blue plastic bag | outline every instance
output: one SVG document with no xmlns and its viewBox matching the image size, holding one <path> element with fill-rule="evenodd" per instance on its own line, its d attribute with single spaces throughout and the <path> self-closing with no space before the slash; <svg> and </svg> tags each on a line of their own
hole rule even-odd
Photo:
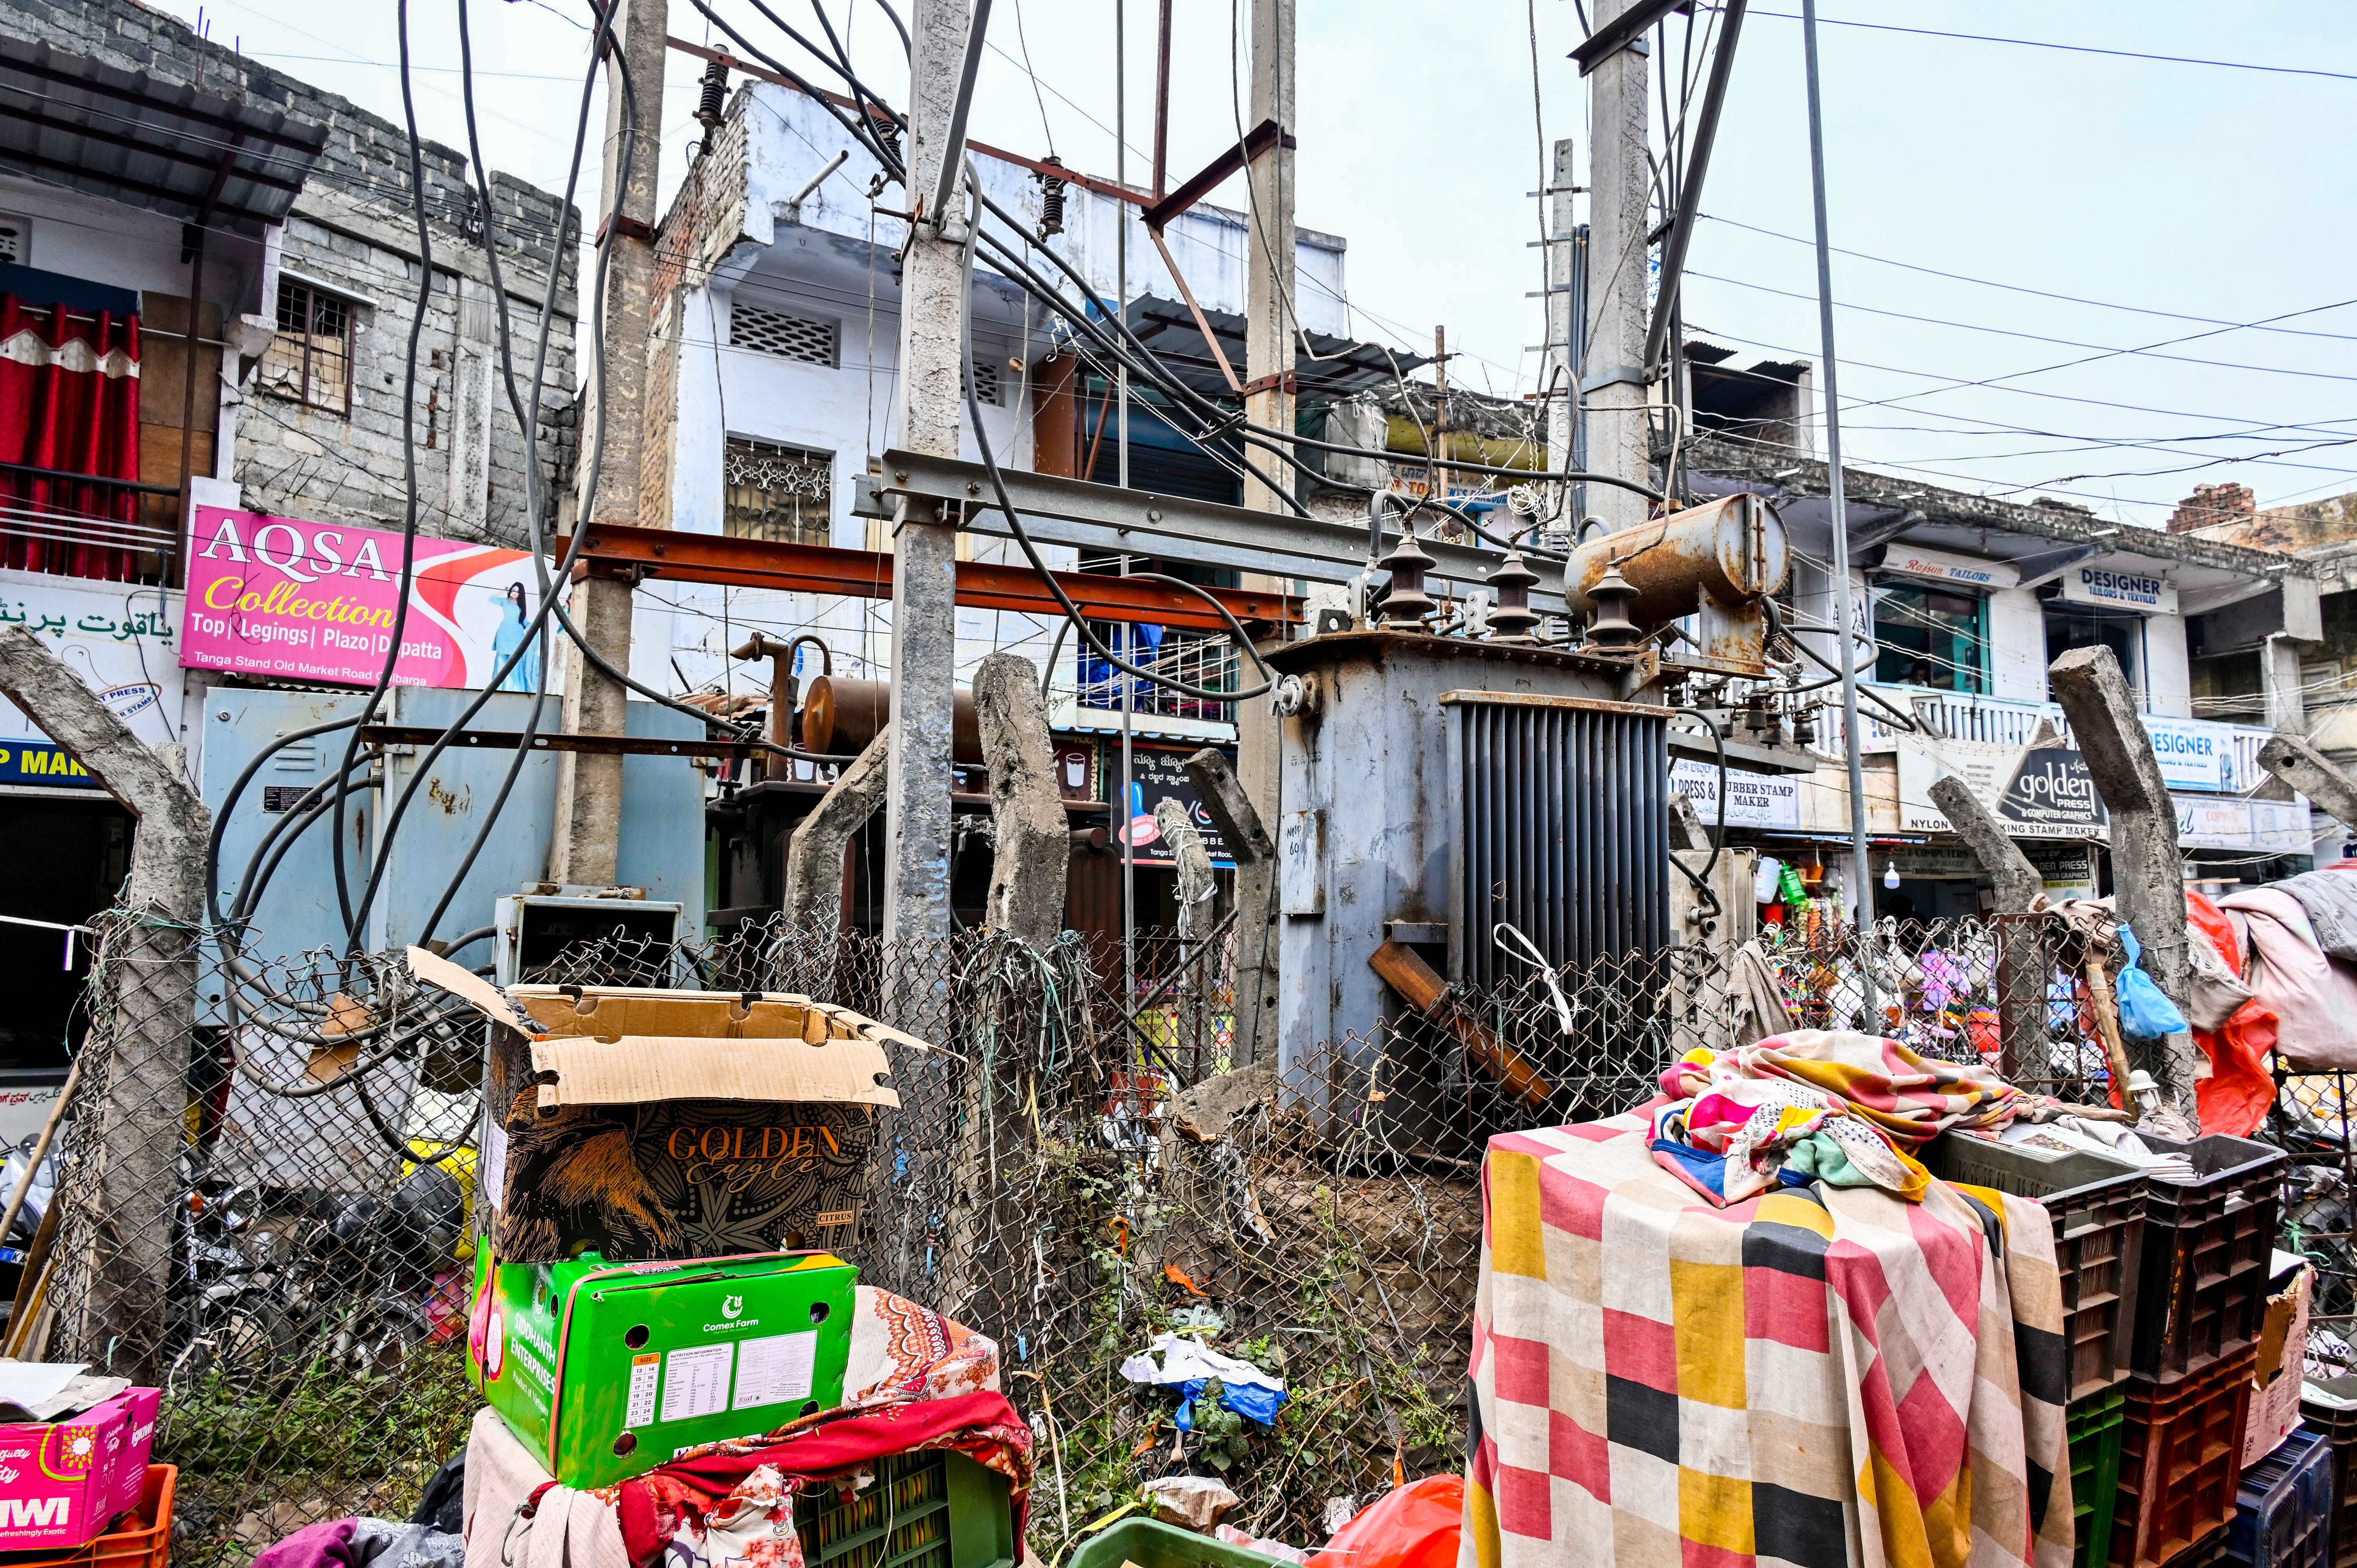
<svg viewBox="0 0 2357 1568">
<path fill-rule="evenodd" d="M 1222 1380 L 1222 1406 L 1264 1425 L 1273 1425 L 1278 1410 L 1287 1402 L 1288 1394 L 1269 1385 Z M 1192 1379 L 1178 1386 L 1183 1400 L 1176 1414 L 1176 1424 L 1180 1431 L 1191 1431 L 1194 1403 L 1202 1394 L 1208 1379 Z"/>
<path fill-rule="evenodd" d="M 2128 962 L 2118 980 L 2117 990 L 2121 1026 L 2125 1035 L 2142 1039 L 2155 1039 L 2189 1030 L 2190 1026 L 2180 1010 L 2140 967 L 2141 945 L 2131 926 L 2123 924 L 2118 929 Z"/>
</svg>

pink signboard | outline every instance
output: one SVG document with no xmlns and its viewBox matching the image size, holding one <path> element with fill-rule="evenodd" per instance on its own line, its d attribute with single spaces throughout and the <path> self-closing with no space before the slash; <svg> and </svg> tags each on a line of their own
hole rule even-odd
<svg viewBox="0 0 2357 1568">
<path fill-rule="evenodd" d="M 402 567 L 403 539 L 400 532 L 199 506 L 194 515 L 179 662 L 190 667 L 368 686 L 379 680 L 392 646 Z M 421 536 L 415 540 L 409 609 L 393 678 L 395 684 L 472 688 L 484 686 L 524 638 L 537 604 L 537 576 L 528 553 Z M 518 660 L 500 689 L 534 690 L 537 650 Z"/>
</svg>

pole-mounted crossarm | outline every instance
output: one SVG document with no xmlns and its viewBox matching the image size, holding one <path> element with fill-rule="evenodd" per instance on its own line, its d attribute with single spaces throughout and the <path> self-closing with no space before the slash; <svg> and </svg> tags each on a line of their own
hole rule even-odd
<svg viewBox="0 0 2357 1568">
<path fill-rule="evenodd" d="M 961 70 L 957 93 L 950 118 L 946 148 L 928 215 L 937 229 L 952 220 L 951 204 L 964 150 L 967 124 L 993 0 L 974 0 Z"/>
</svg>

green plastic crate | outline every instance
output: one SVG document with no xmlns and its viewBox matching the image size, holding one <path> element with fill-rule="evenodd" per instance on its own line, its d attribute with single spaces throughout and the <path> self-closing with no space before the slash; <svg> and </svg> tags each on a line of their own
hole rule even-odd
<svg viewBox="0 0 2357 1568">
<path fill-rule="evenodd" d="M 823 1485 L 802 1493 L 796 1500 L 796 1529 L 808 1568 L 1012 1568 L 1021 1555 L 1014 1531 L 1008 1479 L 963 1455 L 942 1449 L 888 1455 L 877 1464 L 876 1483 L 844 1499 Z"/>
<path fill-rule="evenodd" d="M 2127 1393 L 2123 1387 L 2092 1396 L 2068 1407 L 2067 1428 L 2075 1524 L 2074 1568 L 2102 1568 L 2107 1563 L 2119 1475 Z"/>
<path fill-rule="evenodd" d="M 1134 1515 L 1085 1540 L 1073 1552 L 1068 1568 L 1122 1568 L 1125 1561 L 1141 1568 L 1272 1568 L 1279 1560 L 1175 1526 Z"/>
</svg>

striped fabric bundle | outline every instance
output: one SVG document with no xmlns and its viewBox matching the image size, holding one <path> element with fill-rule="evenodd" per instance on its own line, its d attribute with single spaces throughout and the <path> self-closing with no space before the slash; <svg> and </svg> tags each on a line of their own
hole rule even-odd
<svg viewBox="0 0 2357 1568">
<path fill-rule="evenodd" d="M 1460 1568 L 1750 1568 L 1755 1563 L 1805 1568 L 2069 1568 L 2072 1545 L 2061 1303 L 2050 1224 L 2041 1207 L 1991 1191 L 1932 1182 L 1918 1204 L 1870 1187 L 1783 1188 L 1721 1209 L 1705 1203 L 1652 1162 L 1649 1118 L 1632 1113 L 1593 1123 L 1493 1137 L 1484 1169 L 1485 1231 L 1471 1363 L 1477 1410 Z"/>
<path fill-rule="evenodd" d="M 1899 1041 L 1855 1031 L 1798 1030 L 1723 1053 L 1694 1049 L 1663 1073 L 1660 1087 L 1671 1100 L 1692 1099 L 1718 1084 L 1747 1079 L 1782 1078 L 1843 1099 L 1902 1147 L 1916 1147 L 1951 1127 L 2004 1126 L 2029 1098 L 1986 1066 L 1925 1059 Z"/>
</svg>

